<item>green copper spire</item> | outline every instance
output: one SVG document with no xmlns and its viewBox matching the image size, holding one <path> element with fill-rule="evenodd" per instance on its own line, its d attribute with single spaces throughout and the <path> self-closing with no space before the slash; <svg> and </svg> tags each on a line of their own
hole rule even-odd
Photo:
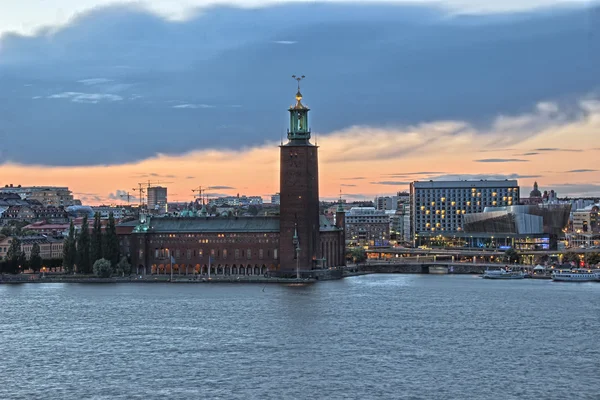
<svg viewBox="0 0 600 400">
<path fill-rule="evenodd" d="M 297 77 L 294 75 L 292 76 L 298 83 L 298 87 L 296 95 L 296 104 L 291 106 L 288 110 L 290 113 L 290 127 L 287 134 L 288 140 L 295 142 L 306 142 L 310 139 L 311 133 L 308 124 L 308 111 L 311 110 L 302 103 L 303 96 L 302 96 L 300 88 L 300 81 L 304 79 L 306 76 Z"/>
</svg>

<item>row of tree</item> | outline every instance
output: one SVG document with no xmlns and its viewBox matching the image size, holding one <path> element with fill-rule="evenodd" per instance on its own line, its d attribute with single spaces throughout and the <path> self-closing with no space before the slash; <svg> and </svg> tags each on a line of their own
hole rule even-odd
<svg viewBox="0 0 600 400">
<path fill-rule="evenodd" d="M 77 272 L 83 274 L 90 274 L 95 273 L 94 268 L 94 264 L 100 260 L 104 260 L 109 263 L 113 272 L 125 272 L 129 273 L 129 271 L 117 271 L 119 268 L 119 245 L 113 213 L 109 214 L 108 223 L 103 234 L 99 212 L 94 215 L 93 227 L 90 235 L 88 217 L 84 216 L 80 232 L 77 235 L 72 221 L 69 230 L 69 234 L 64 244 L 63 251 L 63 265 L 67 273 L 73 273 L 76 267 Z"/>
<path fill-rule="evenodd" d="M 17 273 L 21 270 L 29 269 L 30 268 L 36 272 L 40 271 L 42 267 L 43 261 L 40 255 L 40 249 L 39 244 L 35 243 L 32 247 L 30 258 L 28 261 L 25 253 L 21 248 L 21 242 L 17 237 L 13 237 L 10 244 L 7 254 L 6 259 L 2 261 L 0 268 L 3 273 Z"/>
</svg>

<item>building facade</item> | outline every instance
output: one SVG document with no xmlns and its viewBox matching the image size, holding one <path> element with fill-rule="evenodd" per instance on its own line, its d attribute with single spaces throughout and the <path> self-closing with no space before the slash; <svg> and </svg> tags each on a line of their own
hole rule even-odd
<svg viewBox="0 0 600 400">
<path fill-rule="evenodd" d="M 120 237 L 121 250 L 129 253 L 134 267 L 139 274 L 166 273 L 188 274 L 192 273 L 224 275 L 255 275 L 264 274 L 287 277 L 311 277 L 336 273 L 341 276 L 341 270 L 333 267 L 345 266 L 345 221 L 343 208 L 336 213 L 336 222 L 332 223 L 319 212 L 318 147 L 310 142 L 310 129 L 308 125 L 308 108 L 302 102 L 302 95 L 298 87 L 296 103 L 289 108 L 290 126 L 288 133 L 288 142 L 280 146 L 280 216 L 241 217 L 234 215 L 209 216 L 204 205 L 199 213 L 182 213 L 177 217 L 152 217 L 142 214 L 135 227 L 117 226 L 117 232 Z"/>
<path fill-rule="evenodd" d="M 156 186 L 154 187 L 149 187 L 147 190 L 147 205 L 149 212 L 163 214 L 167 212 L 167 187 Z"/>
<path fill-rule="evenodd" d="M 463 230 L 463 215 L 482 212 L 487 207 L 511 206 L 519 204 L 519 187 L 516 180 L 483 180 L 479 181 L 430 181 L 424 182 L 418 181 L 412 182 L 410 186 L 411 220 L 411 234 L 414 238 L 416 234 L 439 232 L 459 232 Z"/>
<path fill-rule="evenodd" d="M 25 253 L 26 258 L 30 260 L 32 248 L 34 244 L 38 244 L 40 248 L 40 256 L 43 260 L 56 259 L 61 259 L 63 256 L 63 248 L 64 240 L 45 236 L 26 236 L 18 238 L 21 243 L 21 251 Z M 6 237 L 0 241 L 0 259 L 4 259 L 7 256 L 13 237 Z"/>
<path fill-rule="evenodd" d="M 0 194 L 7 194 L 11 193 L 19 195 L 22 199 L 36 201 L 42 205 L 48 207 L 65 207 L 73 205 L 81 205 L 80 201 L 75 199 L 68 187 L 42 186 L 38 186 L 24 187 L 20 185 L 15 186 L 11 184 L 0 188 Z"/>
<path fill-rule="evenodd" d="M 582 209 L 577 210 L 572 213 L 573 214 L 572 231 L 575 233 L 600 233 L 600 226 L 598 216 L 600 208 L 600 204 L 595 204 Z"/>
<path fill-rule="evenodd" d="M 346 239 L 347 243 L 355 245 L 368 245 L 372 246 L 383 245 L 390 239 L 390 215 L 384 211 L 376 210 L 376 207 L 353 207 L 345 214 Z"/>
</svg>

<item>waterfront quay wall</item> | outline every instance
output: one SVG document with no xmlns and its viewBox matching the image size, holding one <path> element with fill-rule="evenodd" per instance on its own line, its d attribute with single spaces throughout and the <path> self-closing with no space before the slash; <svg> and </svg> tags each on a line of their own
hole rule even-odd
<svg viewBox="0 0 600 400">
<path fill-rule="evenodd" d="M 489 266 L 484 264 L 458 263 L 408 263 L 404 262 L 400 263 L 386 262 L 380 263 L 370 263 L 358 265 L 358 269 L 361 271 L 376 273 L 393 273 L 416 274 L 427 274 L 431 272 L 434 267 L 447 267 L 449 274 L 483 274 L 487 267 Z M 496 269 L 501 265 L 495 265 Z"/>
</svg>

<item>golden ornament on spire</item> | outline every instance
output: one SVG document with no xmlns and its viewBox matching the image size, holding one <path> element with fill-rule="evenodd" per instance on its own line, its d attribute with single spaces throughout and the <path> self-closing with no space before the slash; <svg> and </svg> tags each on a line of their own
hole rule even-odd
<svg viewBox="0 0 600 400">
<path fill-rule="evenodd" d="M 301 102 L 301 101 L 303 97 L 301 93 L 300 86 L 300 81 L 306 78 L 305 77 L 304 75 L 303 75 L 299 77 L 295 75 L 292 75 L 292 78 L 296 80 L 298 82 L 298 86 L 296 96 L 296 101 L 297 101 L 296 105 L 291 108 L 298 109 L 304 109 L 305 107 Z"/>
</svg>

